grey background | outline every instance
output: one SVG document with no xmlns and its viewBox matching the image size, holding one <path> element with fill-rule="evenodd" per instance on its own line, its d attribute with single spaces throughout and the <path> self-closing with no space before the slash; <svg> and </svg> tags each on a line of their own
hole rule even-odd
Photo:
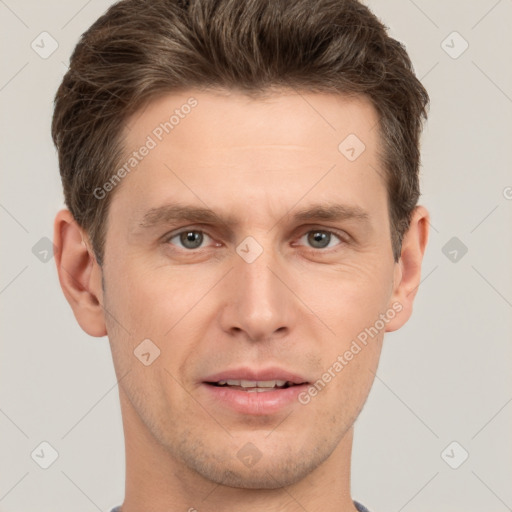
<svg viewBox="0 0 512 512">
<path fill-rule="evenodd" d="M 377 376 L 371 395 L 356 425 L 352 478 L 353 496 L 375 512 L 424 511 L 512 511 L 512 371 L 512 276 L 512 170 L 512 58 L 512 0 L 440 1 L 413 0 L 371 1 L 369 6 L 390 28 L 391 34 L 406 45 L 417 73 L 431 95 L 430 118 L 423 137 L 422 202 L 432 214 L 432 227 L 413 317 L 402 330 L 387 335 Z M 54 214 L 63 204 L 56 154 L 49 135 L 53 98 L 79 36 L 112 2 L 104 0 L 37 1 L 0 0 L 2 69 L 0 79 L 1 132 L 1 162 L 0 223 L 2 238 L 0 289 L 2 349 L 0 360 L 0 512 L 107 511 L 124 500 L 124 445 L 117 386 L 107 338 L 91 338 L 80 329 L 60 289 L 53 257 L 44 262 L 45 237 L 52 239 Z M 30 45 L 45 30 L 58 42 L 58 49 L 44 60 Z M 47 441 L 60 455 L 48 469 L 42 469 L 36 461 L 42 441 Z M 460 464 L 465 450 L 470 456 L 457 470 L 449 466 Z M 470 47 L 455 59 L 465 43 L 454 31 L 459 33 Z"/>
</svg>

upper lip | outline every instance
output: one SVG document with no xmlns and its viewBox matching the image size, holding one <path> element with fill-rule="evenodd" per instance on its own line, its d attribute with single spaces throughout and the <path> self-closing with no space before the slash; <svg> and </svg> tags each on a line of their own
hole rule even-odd
<svg viewBox="0 0 512 512">
<path fill-rule="evenodd" d="M 272 367 L 261 369 L 255 369 L 247 367 L 240 367 L 227 370 L 207 376 L 203 381 L 206 382 L 216 382 L 228 380 L 238 380 L 261 381 L 281 380 L 297 384 L 307 383 L 308 380 L 299 375 L 284 369 L 276 367 Z"/>
</svg>

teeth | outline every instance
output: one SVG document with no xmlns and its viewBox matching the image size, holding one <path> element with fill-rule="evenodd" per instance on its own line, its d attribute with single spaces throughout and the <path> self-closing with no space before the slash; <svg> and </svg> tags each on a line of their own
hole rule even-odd
<svg viewBox="0 0 512 512">
<path fill-rule="evenodd" d="M 225 381 L 219 381 L 218 384 L 221 385 L 239 386 L 245 388 L 266 388 L 283 387 L 288 382 L 284 380 L 257 381 L 245 380 L 227 380 Z"/>
</svg>

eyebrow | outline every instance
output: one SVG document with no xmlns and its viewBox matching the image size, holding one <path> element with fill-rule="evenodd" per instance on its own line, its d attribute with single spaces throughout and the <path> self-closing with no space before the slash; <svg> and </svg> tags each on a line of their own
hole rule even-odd
<svg viewBox="0 0 512 512">
<path fill-rule="evenodd" d="M 184 221 L 200 223 L 220 223 L 228 225 L 237 225 L 236 219 L 231 216 L 222 217 L 217 214 L 211 209 L 207 208 L 175 204 L 167 204 L 159 207 L 152 208 L 145 213 L 139 224 L 139 228 L 146 230 L 162 225 Z M 365 210 L 358 206 L 352 205 L 346 205 L 335 203 L 316 203 L 298 210 L 292 215 L 289 213 L 284 215 L 278 222 L 279 222 L 285 217 L 291 217 L 291 221 L 298 222 L 319 220 L 326 221 L 331 221 L 354 220 L 366 225 L 370 225 L 370 216 Z"/>
</svg>

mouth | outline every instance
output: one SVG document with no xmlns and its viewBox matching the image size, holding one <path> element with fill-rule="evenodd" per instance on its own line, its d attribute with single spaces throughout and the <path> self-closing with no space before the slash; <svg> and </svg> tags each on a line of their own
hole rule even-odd
<svg viewBox="0 0 512 512">
<path fill-rule="evenodd" d="M 266 370 L 254 370 L 246 367 L 227 371 L 206 377 L 202 382 L 202 389 L 208 402 L 213 407 L 245 415 L 270 415 L 278 413 L 297 404 L 299 394 L 305 391 L 310 384 L 308 380 L 295 374 L 279 368 L 270 368 Z"/>
<path fill-rule="evenodd" d="M 253 381 L 254 380 L 239 380 L 230 379 L 226 380 L 222 380 L 215 382 L 204 382 L 207 384 L 218 387 L 226 387 L 235 390 L 250 392 L 270 392 L 290 388 L 288 387 L 299 386 L 303 384 L 307 384 L 307 382 L 295 383 L 291 381 L 279 380 Z"/>
</svg>

